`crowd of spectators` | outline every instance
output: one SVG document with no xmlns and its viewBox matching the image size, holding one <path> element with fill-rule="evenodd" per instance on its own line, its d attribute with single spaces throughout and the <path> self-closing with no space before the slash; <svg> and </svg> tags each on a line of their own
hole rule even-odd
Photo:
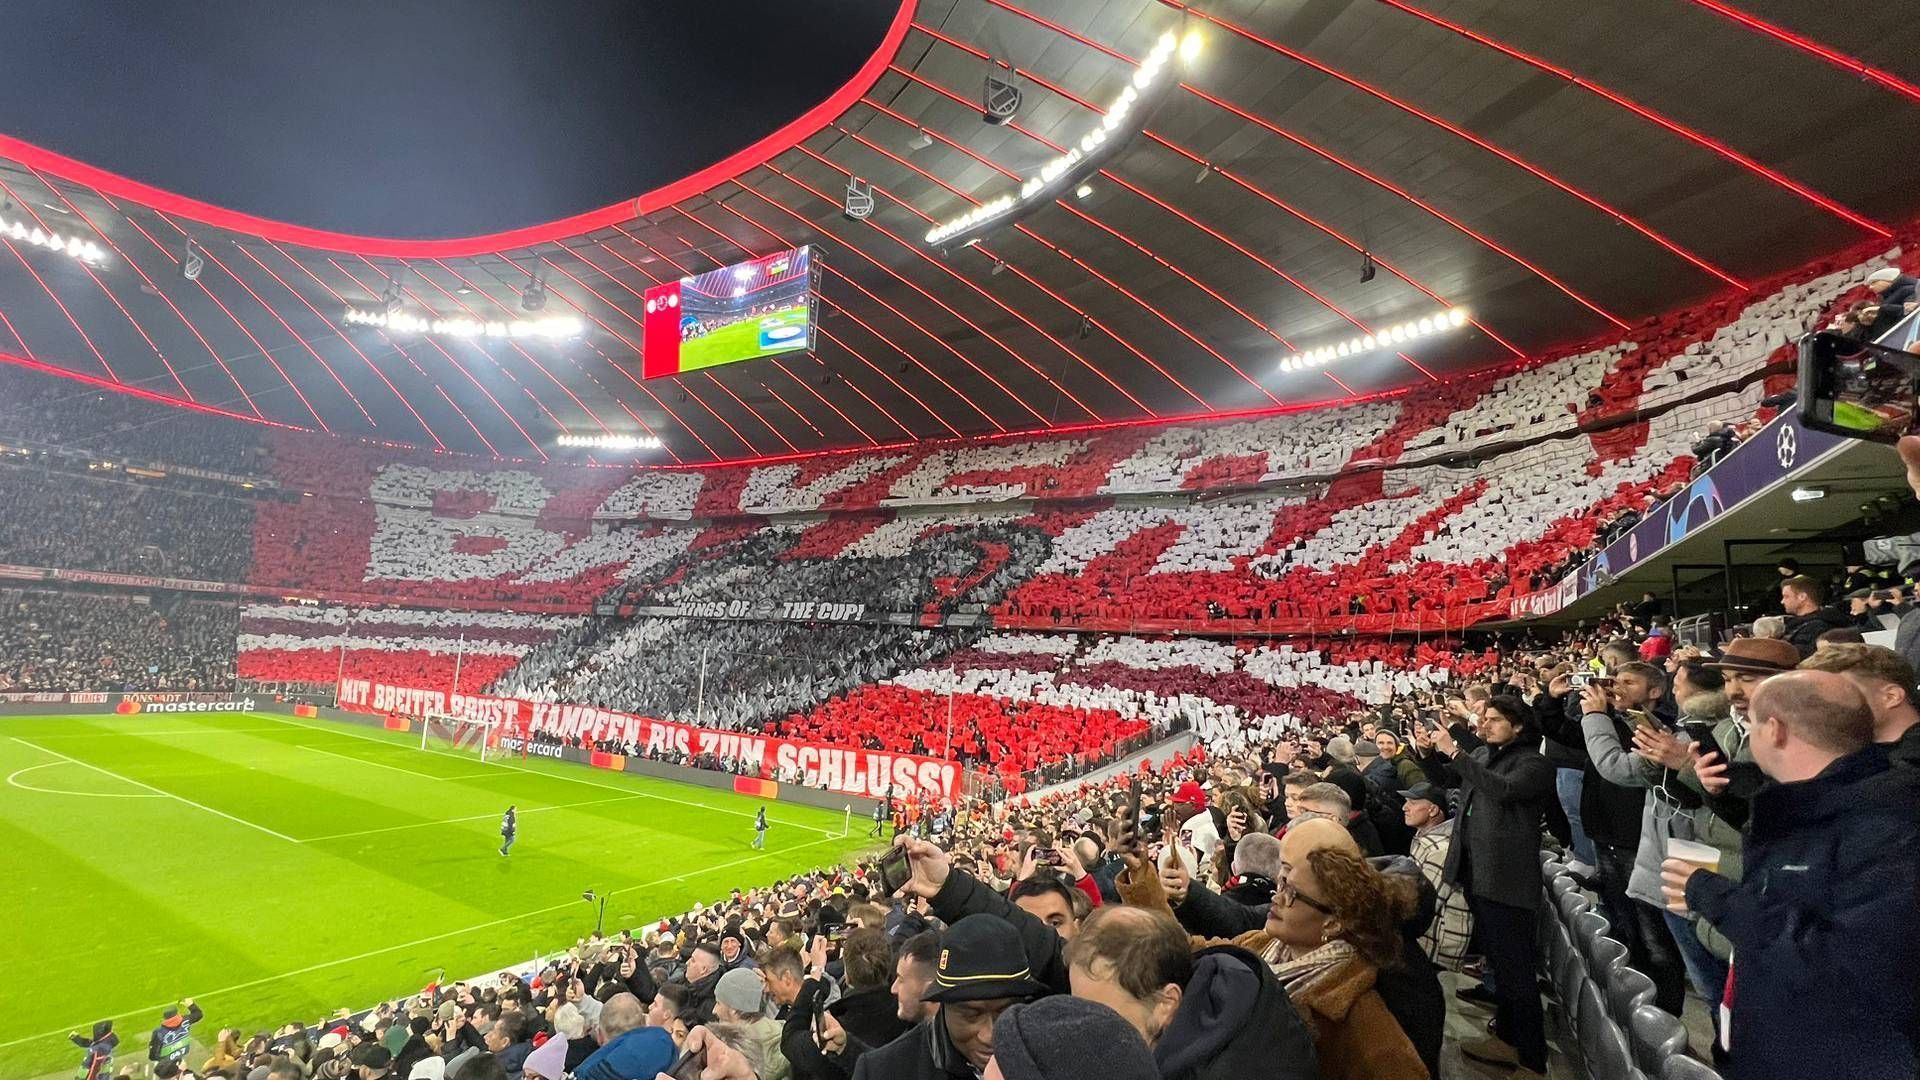
<svg viewBox="0 0 1920 1080">
<path fill-rule="evenodd" d="M 1685 645 L 1648 664 L 1632 606 L 1566 641 L 1506 650 L 1471 677 L 1419 684 L 1345 711 L 1032 798 L 973 799 L 913 823 L 893 841 L 906 858 L 822 869 L 651 924 L 581 941 L 563 957 L 481 982 L 444 984 L 376 1010 L 230 1043 L 241 1067 L 267 1065 L 274 1080 L 352 1075 L 475 1078 L 655 1077 L 689 1050 L 706 1052 L 703 1078 L 1076 1077 L 1095 1056 L 1102 1070 L 1138 1077 L 1438 1078 L 1450 1011 L 1490 1020 L 1489 1033 L 1457 1042 L 1470 1067 L 1519 1079 L 1547 1072 L 1550 1035 L 1540 982 L 1541 848 L 1570 861 L 1648 986 L 1644 1005 L 1675 1016 L 1696 996 L 1716 1029 L 1688 1050 L 1737 1078 L 1804 1076 L 1844 1060 L 1853 1076 L 1908 1076 L 1920 1063 L 1914 968 L 1920 956 L 1920 725 L 1914 670 L 1888 648 L 1827 641 L 1805 656 L 1786 639 L 1740 636 L 1713 654 Z M 1043 639 L 1026 654 L 1071 655 Z M 239 1076 L 227 1062 L 202 1075 Z"/>
<path fill-rule="evenodd" d="M 184 466 L 238 476 L 263 477 L 269 469 L 262 428 L 241 421 L 225 419 L 6 365 L 0 369 L 0 443 L 22 442 L 42 447 L 62 447 L 136 465 Z M 165 393 L 172 387 L 147 387 Z"/>
<path fill-rule="evenodd" d="M 341 674 L 393 685 L 480 694 L 509 670 L 531 649 L 582 631 L 585 617 L 506 612 L 402 608 L 354 608 L 316 604 L 248 604 L 241 607 L 236 649 L 238 676 L 258 682 L 332 687 Z"/>
<path fill-rule="evenodd" d="M 0 519 L 0 562 L 17 565 L 234 582 L 245 581 L 252 558 L 253 505 L 250 501 L 188 490 L 182 486 L 53 467 L 51 463 L 8 464 L 0 464 L 0 501 L 8 510 Z"/>
<path fill-rule="evenodd" d="M 230 1027 L 196 1073 L 221 1078 L 647 1080 L 692 1051 L 703 1080 L 1031 1077 L 1203 1077 L 1438 1078 L 1448 1010 L 1486 1009 L 1488 1034 L 1460 1044 L 1464 1056 L 1519 1080 L 1546 1073 L 1550 1040 L 1540 984 L 1541 847 L 1556 848 L 1650 988 L 1645 1004 L 1674 1017 L 1699 997 L 1716 1031 L 1693 1050 L 1740 1077 L 1915 1075 L 1920 1066 L 1920 687 L 1902 652 L 1851 641 L 1879 604 L 1905 629 L 1904 595 L 1863 565 L 1836 607 L 1825 584 L 1795 573 L 1780 582 L 1781 614 L 1716 649 L 1674 643 L 1658 612 L 1636 605 L 1568 640 L 1472 658 L 1385 644 L 1309 650 L 1268 643 L 936 631 L 897 626 L 680 618 L 594 619 L 540 641 L 494 625 L 520 659 L 494 686 L 517 697 L 590 703 L 703 724 L 979 760 L 1007 777 L 1062 778 L 1141 739 L 1189 726 L 1202 745 L 1168 764 L 1026 796 L 1008 785 L 930 814 L 893 840 L 900 857 L 817 871 L 604 939 L 484 985 L 445 984 L 373 1011 L 246 1039 Z M 1585 402 L 1529 373 L 1503 376 L 1489 395 L 1374 408 L 1340 454 L 1316 446 L 1293 461 L 1390 460 L 1410 468 L 1339 477 L 1316 495 L 1244 494 L 1214 503 L 878 514 L 810 559 L 783 558 L 810 530 L 799 522 L 627 531 L 582 524 L 618 490 L 552 512 L 553 489 L 502 470 L 381 472 L 365 535 L 343 528 L 345 561 L 368 550 L 366 581 L 533 583 L 675 603 L 798 597 L 933 607 L 991 602 L 1066 618 L 1116 608 L 1209 619 L 1419 610 L 1500 597 L 1624 527 L 1693 463 L 1685 452 L 1704 419 L 1751 414 L 1759 383 L 1655 416 L 1625 454 L 1568 431 L 1639 351 L 1622 344 L 1533 369 L 1570 380 Z M 233 605 L 9 591 L 0 686 L 21 689 L 206 689 L 228 685 L 238 624 Z M 1221 455 L 1162 431 L 1091 467 L 1098 439 L 1012 444 L 793 473 L 752 493 L 760 505 L 830 506 L 832 484 L 913 502 L 990 501 L 1120 476 L 1123 485 L 1233 487 L 1287 472 L 1267 449 Z M 264 611 L 252 644 L 264 655 L 340 638 L 321 620 Z M 151 1040 L 156 1079 L 185 1074 L 185 1004 Z M 1419 463 L 1467 445 L 1509 447 L 1469 467 Z M 378 638 L 416 637 L 427 621 L 387 613 Z M 1772 350 L 1772 325 L 1738 338 L 1750 361 Z M 73 1038 L 96 1066 L 111 1027 Z M 1449 999 L 1441 971 L 1477 977 Z"/>
<path fill-rule="evenodd" d="M 104 594 L 0 589 L 0 691 L 26 692 L 163 691 L 205 691 L 233 689 L 237 613 L 233 603 L 190 599 L 151 600 L 145 595 Z"/>
</svg>

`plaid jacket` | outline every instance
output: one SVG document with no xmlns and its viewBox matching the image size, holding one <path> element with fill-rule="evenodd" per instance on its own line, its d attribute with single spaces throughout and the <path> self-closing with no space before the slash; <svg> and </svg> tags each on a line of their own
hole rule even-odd
<svg viewBox="0 0 1920 1080">
<path fill-rule="evenodd" d="M 1473 921 L 1465 892 L 1446 882 L 1443 876 L 1455 820 L 1450 818 L 1417 835 L 1412 841 L 1410 854 L 1438 895 L 1439 905 L 1436 917 L 1422 935 L 1422 946 L 1432 961 L 1442 969 L 1458 972 L 1469 947 Z"/>
</svg>

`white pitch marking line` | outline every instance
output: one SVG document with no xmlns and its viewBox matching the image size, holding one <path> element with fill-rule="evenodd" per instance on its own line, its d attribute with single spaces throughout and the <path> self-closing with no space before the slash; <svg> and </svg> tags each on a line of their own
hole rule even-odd
<svg viewBox="0 0 1920 1080">
<path fill-rule="evenodd" d="M 301 843 L 311 843 L 440 825 L 498 818 L 500 814 L 488 813 L 442 820 L 418 822 L 314 837 L 304 838 Z M 599 805 L 630 800 L 641 797 L 639 793 L 610 798 L 529 808 L 517 812 L 523 814 Z"/>
<path fill-rule="evenodd" d="M 495 759 L 490 759 L 490 763 L 500 767 L 532 775 L 557 779 L 672 803 L 740 817 L 754 818 L 755 812 L 728 809 L 704 803 L 645 792 L 634 792 L 630 789 L 561 773 L 530 769 Z M 389 740 L 379 739 L 341 728 L 332 728 L 300 723 L 270 714 L 247 714 L 302 728 L 356 738 L 386 746 L 400 745 Z M 819 833 L 825 836 L 839 836 L 829 830 L 770 817 L 771 823 Z M 427 750 L 432 754 L 439 751 Z M 449 754 L 445 756 L 463 756 Z"/>
<path fill-rule="evenodd" d="M 322 754 L 339 759 L 391 770 L 430 780 L 439 781 L 457 778 L 439 776 L 367 759 L 338 753 L 315 746 L 302 744 L 297 748 Z"/>
<path fill-rule="evenodd" d="M 19 782 L 17 778 L 31 772 L 41 769 L 65 764 L 64 762 L 54 761 L 26 767 L 15 771 L 7 777 L 6 783 L 19 789 L 31 792 L 84 797 L 121 798 L 157 798 L 161 796 L 149 793 L 123 793 L 81 792 L 37 787 Z"/>
<path fill-rule="evenodd" d="M 13 741 L 37 750 L 44 754 L 73 763 L 177 801 L 203 811 L 270 835 L 290 843 L 300 843 L 297 839 L 277 831 L 205 805 L 174 793 L 49 749 L 17 737 L 11 737 Z"/>
<path fill-rule="evenodd" d="M 462 929 L 449 931 L 412 941 L 371 950 L 349 957 L 320 963 L 276 975 L 263 977 L 217 990 L 200 992 L 192 995 L 196 1000 L 212 998 L 366 959 L 500 926 L 577 906 L 580 902 L 575 899 L 520 914 L 492 920 Z M 845 838 L 830 836 L 780 851 L 766 851 L 729 862 L 703 867 L 677 876 L 609 890 L 608 895 L 630 892 L 684 880 L 689 877 L 730 868 Z M 0 1049 L 63 1035 L 85 1025 L 75 1023 L 47 1031 L 0 1042 Z M 117 1020 L 132 1016 L 155 1013 L 175 1005 L 178 1001 L 169 1001 L 123 1012 L 104 1019 Z M 89 1025 L 102 1018 L 96 1015 L 84 1023 Z"/>
</svg>

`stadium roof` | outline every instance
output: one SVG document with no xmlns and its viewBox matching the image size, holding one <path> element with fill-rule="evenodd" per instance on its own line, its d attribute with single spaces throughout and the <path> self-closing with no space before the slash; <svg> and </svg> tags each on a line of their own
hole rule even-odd
<svg viewBox="0 0 1920 1080">
<path fill-rule="evenodd" d="M 641 460 L 698 463 L 937 438 L 1336 403 L 1511 362 L 1569 342 L 1617 338 L 1633 320 L 1733 291 L 1826 252 L 1885 237 L 1920 207 L 1901 149 L 1920 143 L 1920 29 L 1896 4 L 1871 5 L 1843 18 L 1793 0 L 1626 0 L 1554 11 L 1516 0 L 906 0 L 877 51 L 841 90 L 772 135 L 699 173 L 613 206 L 511 233 L 405 241 L 325 232 L 212 207 L 0 135 L 0 222 L 96 242 L 104 258 L 94 267 L 9 237 L 0 260 L 0 354 L 255 418 L 422 446 L 538 459 L 564 434 L 655 434 L 667 447 Z M 826 253 L 817 351 L 640 381 L 641 295 L 649 285 L 801 243 Z M 1094 127 L 1164 33 L 1198 32 L 1204 48 L 1160 107 L 1087 187 L 972 246 L 944 252 L 924 241 L 928 228 L 1008 191 Z M 446 339 L 343 324 L 347 305 L 378 308 L 392 279 L 409 313 L 448 319 L 517 319 L 532 274 L 546 280 L 545 316 L 578 314 L 588 331 L 572 341 Z M 1458 307 L 1472 314 L 1469 327 L 1299 370 L 1281 370 L 1283 358 Z M 982 80 L 1000 63 L 1025 97 L 1011 125 L 981 121 Z M 871 181 L 876 208 L 865 222 L 840 213 L 849 176 Z"/>
</svg>

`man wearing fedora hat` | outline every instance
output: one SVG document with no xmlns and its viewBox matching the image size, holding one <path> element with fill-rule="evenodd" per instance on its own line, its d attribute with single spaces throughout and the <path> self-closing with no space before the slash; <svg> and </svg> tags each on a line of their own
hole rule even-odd
<svg viewBox="0 0 1920 1080">
<path fill-rule="evenodd" d="M 860 1056 L 852 1080 L 974 1080 L 993 1058 L 994 1021 L 1011 1006 L 1048 995 L 1051 989 L 1034 978 L 1020 933 L 1012 924 L 994 915 L 979 912 L 956 920 L 943 937 L 933 985 L 921 999 L 939 1007 L 933 1018 L 881 1048 Z"/>
</svg>

